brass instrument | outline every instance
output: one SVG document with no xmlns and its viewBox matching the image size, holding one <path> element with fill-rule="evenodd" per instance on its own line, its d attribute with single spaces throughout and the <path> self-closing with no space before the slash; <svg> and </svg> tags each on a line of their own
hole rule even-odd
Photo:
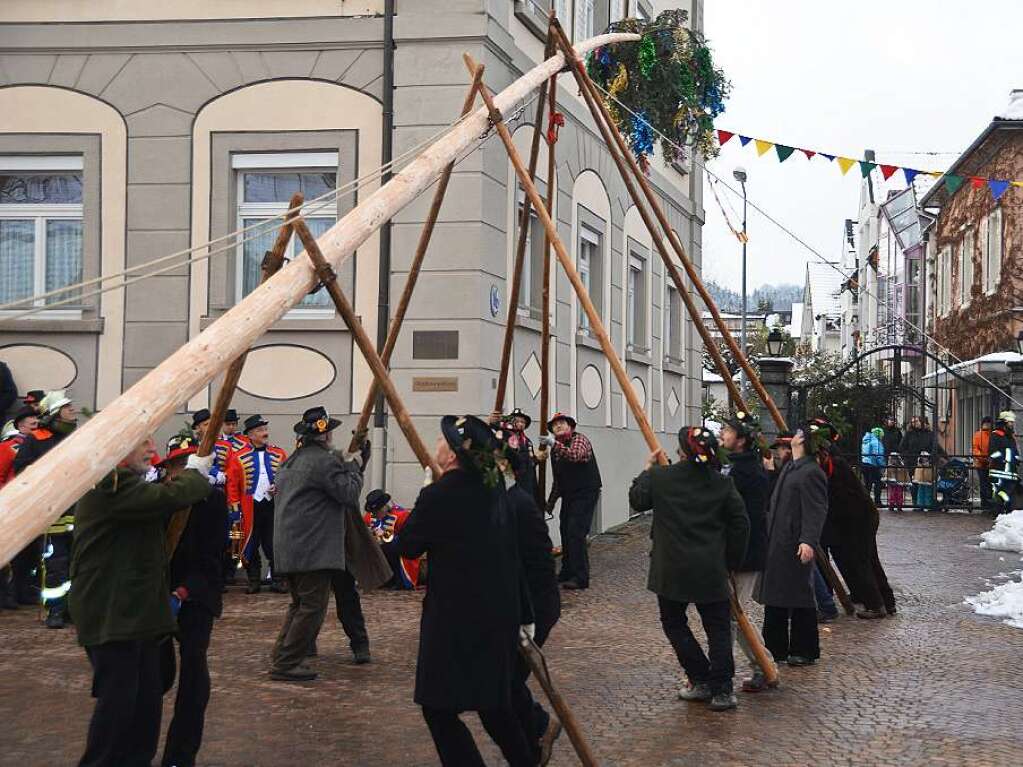
<svg viewBox="0 0 1023 767">
<path fill-rule="evenodd" d="M 230 549 L 232 557 L 240 561 L 242 552 L 243 538 L 243 533 L 241 527 L 240 522 L 233 522 L 229 533 Z"/>
</svg>

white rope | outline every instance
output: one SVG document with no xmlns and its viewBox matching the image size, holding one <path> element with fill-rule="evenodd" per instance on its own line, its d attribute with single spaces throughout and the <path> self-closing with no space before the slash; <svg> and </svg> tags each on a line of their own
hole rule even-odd
<svg viewBox="0 0 1023 767">
<path fill-rule="evenodd" d="M 819 262 L 832 268 L 847 280 L 855 276 L 846 273 L 835 264 L 827 259 L 813 247 L 747 197 L 748 205 L 810 252 Z M 612 95 L 598 84 L 594 83 L 595 87 L 637 119 L 648 125 L 652 131 L 670 144 L 685 152 L 690 152 L 691 148 L 683 147 L 666 136 L 616 97 Z M 945 354 L 957 363 L 961 365 L 964 361 L 920 327 L 904 317 L 899 320 L 914 330 L 924 339 L 932 344 L 940 352 Z M 704 162 L 694 156 L 692 160 L 703 168 L 710 176 L 735 195 L 739 196 L 739 192 L 706 166 Z M 977 370 L 976 376 L 996 390 L 1001 392 L 1016 406 L 1023 408 L 1022 403 Z M 863 292 L 883 304 L 877 295 L 864 288 Z"/>
</svg>

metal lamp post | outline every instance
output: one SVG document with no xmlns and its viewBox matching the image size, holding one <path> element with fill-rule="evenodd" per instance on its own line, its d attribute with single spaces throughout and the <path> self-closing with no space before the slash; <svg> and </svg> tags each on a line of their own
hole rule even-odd
<svg viewBox="0 0 1023 767">
<path fill-rule="evenodd" d="M 742 285 L 741 289 L 742 297 L 740 339 L 740 347 L 744 355 L 748 354 L 747 339 L 747 202 L 746 184 L 747 178 L 747 171 L 741 167 L 736 167 L 733 172 L 733 177 L 741 185 L 743 197 L 742 244 Z M 746 388 L 747 383 L 745 373 L 740 372 L 740 388 L 745 396 Z"/>
</svg>

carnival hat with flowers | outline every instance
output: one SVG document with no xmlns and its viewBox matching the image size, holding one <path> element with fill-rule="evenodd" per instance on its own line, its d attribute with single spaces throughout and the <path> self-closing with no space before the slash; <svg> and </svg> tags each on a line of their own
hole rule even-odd
<svg viewBox="0 0 1023 767">
<path fill-rule="evenodd" d="M 155 464 L 159 466 L 163 466 L 170 461 L 176 458 L 196 453 L 199 446 L 199 442 L 191 433 L 185 432 L 181 432 L 171 437 L 167 442 L 165 455 Z"/>
<path fill-rule="evenodd" d="M 501 443 L 490 426 L 480 419 L 471 415 L 458 416 L 446 415 L 441 420 L 441 431 L 444 439 L 458 458 L 463 468 L 479 474 L 489 488 L 496 486 L 500 478 L 500 470 L 497 463 L 498 451 L 503 452 Z"/>
<path fill-rule="evenodd" d="M 828 420 L 822 417 L 818 417 L 811 420 L 803 429 L 810 452 L 815 453 L 828 449 L 830 445 L 838 441 L 840 435 L 836 427 Z"/>
<path fill-rule="evenodd" d="M 324 406 L 318 406 L 306 410 L 303 415 L 302 420 L 295 424 L 294 429 L 295 433 L 301 436 L 305 436 L 325 434 L 337 428 L 342 422 L 338 419 L 330 417 Z"/>
<path fill-rule="evenodd" d="M 518 407 L 517 407 L 505 416 L 503 420 L 511 422 L 516 418 L 520 418 L 524 419 L 526 423 L 524 428 L 528 429 L 531 425 L 532 421 L 531 417 Z"/>
<path fill-rule="evenodd" d="M 681 429 L 678 436 L 680 447 L 687 458 L 696 463 L 701 464 L 718 465 L 718 441 L 714 434 L 704 426 L 688 426 Z"/>
<path fill-rule="evenodd" d="M 743 437 L 752 438 L 759 434 L 761 429 L 759 419 L 754 415 L 745 411 L 739 410 L 731 417 L 724 420 L 725 425 L 733 429 L 738 435 Z"/>
</svg>

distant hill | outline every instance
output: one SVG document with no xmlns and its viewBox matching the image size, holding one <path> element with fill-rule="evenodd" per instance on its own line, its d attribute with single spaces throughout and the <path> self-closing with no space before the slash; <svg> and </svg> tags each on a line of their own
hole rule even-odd
<svg viewBox="0 0 1023 767">
<path fill-rule="evenodd" d="M 778 285 L 764 285 L 753 290 L 748 297 L 748 311 L 753 312 L 772 310 L 777 311 L 782 311 L 790 309 L 793 302 L 800 302 L 803 292 L 803 286 L 792 284 L 780 284 Z M 742 302 L 740 293 L 717 283 L 709 279 L 705 284 L 710 294 L 721 311 L 740 312 Z"/>
</svg>

